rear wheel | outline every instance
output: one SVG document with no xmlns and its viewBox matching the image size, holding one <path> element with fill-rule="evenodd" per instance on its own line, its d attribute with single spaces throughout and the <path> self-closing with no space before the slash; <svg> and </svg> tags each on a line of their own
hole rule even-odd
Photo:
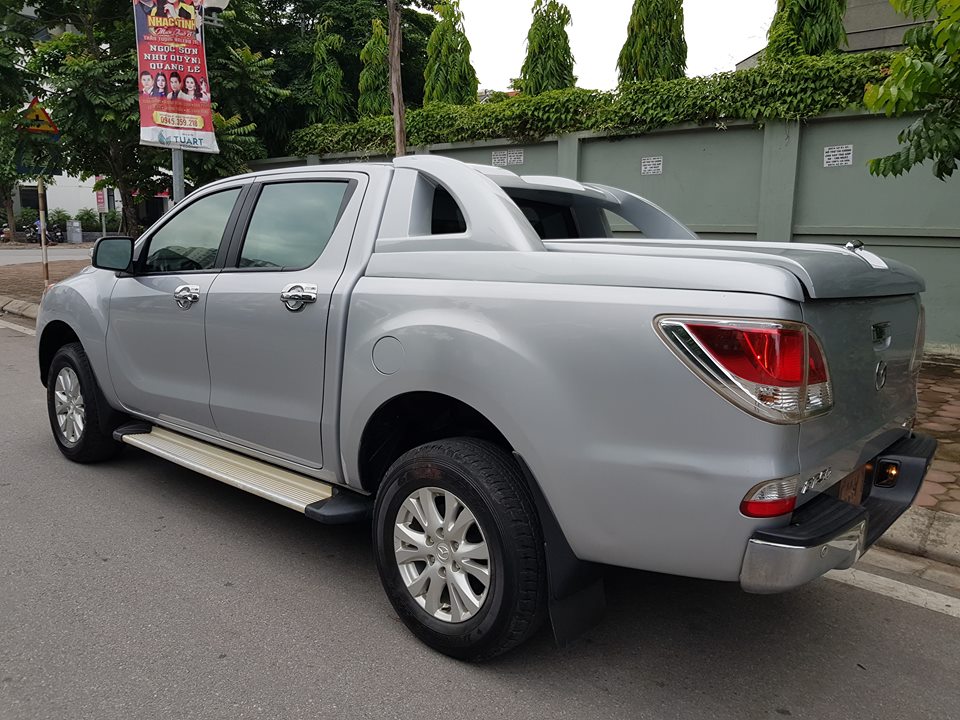
<svg viewBox="0 0 960 720">
<path fill-rule="evenodd" d="M 447 655 L 468 660 L 485 660 L 517 646 L 536 631 L 545 614 L 545 569 L 542 536 L 534 508 L 517 465 L 507 453 L 490 443 L 471 439 L 453 439 L 428 443 L 406 453 L 388 470 L 376 500 L 374 530 L 378 567 L 385 591 L 398 614 L 410 630 L 426 644 Z"/>
<path fill-rule="evenodd" d="M 122 445 L 112 439 L 112 431 L 117 423 L 110 421 L 119 416 L 104 400 L 85 353 L 80 343 L 70 343 L 60 348 L 55 354 L 50 366 L 47 381 L 47 402 L 49 419 L 54 438 L 61 452 L 68 458 L 76 462 L 85 463 L 101 461 L 116 455 Z"/>
</svg>

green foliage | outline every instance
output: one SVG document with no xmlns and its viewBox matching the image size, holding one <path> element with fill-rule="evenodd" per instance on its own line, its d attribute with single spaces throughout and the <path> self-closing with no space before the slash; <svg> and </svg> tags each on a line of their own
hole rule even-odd
<svg viewBox="0 0 960 720">
<path fill-rule="evenodd" d="M 638 81 L 669 80 L 683 77 L 686 66 L 687 48 L 684 32 L 684 20 L 682 0 L 635 0 L 628 26 L 628 35 L 618 59 L 620 84 Z"/>
<path fill-rule="evenodd" d="M 115 10 L 105 5 L 101 8 L 107 15 L 86 16 L 82 10 L 70 10 L 60 17 L 69 18 L 76 28 L 89 30 L 85 34 L 66 32 L 37 46 L 29 64 L 44 80 L 47 91 L 44 101 L 61 130 L 62 168 L 66 173 L 84 178 L 102 174 L 120 193 L 127 223 L 131 227 L 136 221 L 135 198 L 148 196 L 165 186 L 157 169 L 165 153 L 139 145 L 139 111 L 137 94 L 131 91 L 137 84 L 132 17 L 128 24 L 108 22 L 107 17 Z M 58 4 L 52 0 L 46 3 L 36 2 L 38 9 L 50 13 Z"/>
<path fill-rule="evenodd" d="M 101 230 L 101 223 L 99 214 L 93 208 L 82 208 L 76 212 L 75 219 L 81 223 L 81 228 L 83 231 L 92 232 Z"/>
<path fill-rule="evenodd" d="M 576 83 L 574 72 L 574 59 L 566 29 L 571 22 L 571 15 L 567 6 L 556 0 L 535 0 L 533 8 L 533 19 L 527 38 L 527 52 L 516 88 L 529 95 L 537 95 L 543 92 L 574 87 Z"/>
<path fill-rule="evenodd" d="M 48 211 L 47 219 L 48 225 L 52 228 L 58 228 L 62 230 L 66 230 L 66 223 L 73 219 L 70 213 L 61 208 L 54 208 Z"/>
<path fill-rule="evenodd" d="M 430 36 L 427 48 L 427 64 L 424 74 L 424 104 L 435 102 L 462 105 L 471 104 L 477 102 L 478 82 L 477 75 L 470 61 L 471 46 L 463 28 L 463 17 L 458 0 L 449 0 L 436 6 L 435 11 L 441 18 Z"/>
<path fill-rule="evenodd" d="M 900 152 L 870 161 L 870 173 L 882 176 L 897 176 L 930 159 L 935 176 L 943 181 L 954 174 L 960 159 L 960 0 L 890 0 L 898 11 L 914 18 L 928 18 L 936 11 L 938 17 L 935 23 L 917 26 L 909 31 L 905 39 L 909 48 L 894 56 L 887 78 L 883 82 L 869 85 L 863 101 L 869 108 L 890 116 L 919 112 L 921 116 L 899 134 Z"/>
<path fill-rule="evenodd" d="M 493 91 L 488 94 L 485 100 L 486 103 L 497 103 L 502 102 L 510 98 L 510 96 L 508 93 L 501 91 Z"/>
<path fill-rule="evenodd" d="M 343 48 L 343 37 L 331 31 L 332 22 L 330 18 L 322 18 L 317 27 L 313 49 L 313 58 L 311 84 L 312 94 L 310 111 L 307 116 L 314 123 L 320 119 L 327 122 L 345 121 L 350 117 L 350 100 L 345 92 L 343 72 L 334 54 Z"/>
<path fill-rule="evenodd" d="M 768 33 L 768 46 L 764 53 L 764 58 L 772 60 L 780 60 L 801 55 L 822 55 L 839 51 L 840 46 L 848 43 L 843 22 L 848 0 L 778 0 L 777 10 Z"/>
<path fill-rule="evenodd" d="M 14 226 L 12 193 L 17 183 L 34 179 L 17 172 L 15 159 L 19 138 L 15 128 L 21 107 L 38 88 L 37 78 L 22 63 L 23 52 L 32 45 L 30 35 L 22 30 L 23 24 L 10 17 L 4 17 L 9 11 L 5 4 L 0 6 L 0 25 L 4 26 L 0 37 L 0 210 L 10 226 Z M 10 0 L 1 0 L 5 3 Z"/>
<path fill-rule="evenodd" d="M 379 18 L 372 20 L 372 35 L 359 55 L 364 68 L 360 72 L 358 109 L 361 116 L 373 117 L 391 114 L 391 100 L 389 82 L 389 41 L 387 32 Z"/>
<path fill-rule="evenodd" d="M 22 231 L 25 231 L 32 227 L 39 217 L 37 210 L 30 208 L 22 208 L 17 218 L 17 228 Z"/>
<path fill-rule="evenodd" d="M 276 105 L 289 97 L 290 92 L 277 86 L 275 80 L 275 59 L 254 51 L 248 46 L 236 47 L 225 47 L 222 52 L 210 62 L 211 76 L 215 84 L 213 88 L 213 101 L 223 116 L 228 117 L 239 115 L 256 122 L 264 121 L 271 116 Z"/>
<path fill-rule="evenodd" d="M 108 232 L 119 232 L 121 225 L 121 215 L 116 209 L 105 212 L 105 223 Z"/>
<path fill-rule="evenodd" d="M 217 155 L 198 153 L 185 153 L 185 175 L 196 188 L 221 178 L 249 172 L 249 160 L 266 157 L 266 151 L 255 132 L 257 126 L 253 123 L 245 123 L 238 113 L 228 118 L 216 111 L 213 114 L 213 123 L 220 151 Z"/>
<path fill-rule="evenodd" d="M 620 134 L 636 134 L 679 123 L 690 122 L 722 126 L 727 120 L 807 119 L 831 110 L 860 107 L 866 83 L 879 81 L 891 55 L 886 53 L 799 58 L 733 73 L 723 73 L 706 77 L 632 83 L 614 94 L 573 88 L 547 92 L 537 96 L 522 95 L 499 102 L 465 106 L 433 104 L 407 114 L 409 142 L 411 146 L 505 138 L 518 142 L 537 141 L 549 135 L 591 130 Z M 359 151 L 373 155 L 393 153 L 393 129 L 390 117 L 366 119 L 350 124 L 319 124 L 295 133 L 288 152 L 298 155 Z"/>
</svg>

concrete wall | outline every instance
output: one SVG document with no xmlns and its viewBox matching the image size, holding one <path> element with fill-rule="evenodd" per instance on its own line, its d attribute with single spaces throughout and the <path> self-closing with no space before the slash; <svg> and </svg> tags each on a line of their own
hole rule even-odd
<svg viewBox="0 0 960 720">
<path fill-rule="evenodd" d="M 584 181 L 610 184 L 641 194 L 668 210 L 706 239 L 812 242 L 842 244 L 854 238 L 864 241 L 875 253 L 914 265 L 927 278 L 928 342 L 960 352 L 960 177 L 938 182 L 927 167 L 921 167 L 900 178 L 881 179 L 870 176 L 865 163 L 871 158 L 895 150 L 897 133 L 910 121 L 857 113 L 838 113 L 803 124 L 774 122 L 761 126 L 746 122 L 732 122 L 722 129 L 690 125 L 669 128 L 641 136 L 614 138 L 590 132 L 550 138 L 539 144 L 515 145 L 505 141 L 440 145 L 416 149 L 477 163 L 491 164 L 497 152 L 523 150 L 523 164 L 506 166 L 519 174 L 554 174 Z M 256 163 L 260 168 L 366 159 L 358 153 L 320 158 L 280 158 Z M 851 164 L 825 168 L 824 148 L 852 145 Z M 661 174 L 643 174 L 643 158 L 662 158 Z"/>
</svg>

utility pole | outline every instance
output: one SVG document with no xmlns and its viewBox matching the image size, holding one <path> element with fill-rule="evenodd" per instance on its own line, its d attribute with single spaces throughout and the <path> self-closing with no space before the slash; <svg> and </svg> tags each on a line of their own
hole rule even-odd
<svg viewBox="0 0 960 720">
<path fill-rule="evenodd" d="M 401 62 L 402 39 L 400 10 L 397 5 L 397 0 L 387 0 L 388 14 L 389 54 L 390 81 L 392 109 L 394 120 L 396 157 L 406 155 L 406 141 L 405 110 L 402 87 Z"/>
<path fill-rule="evenodd" d="M 38 210 L 40 229 L 40 237 L 43 275 L 45 288 L 49 287 L 50 283 L 49 268 L 47 246 L 47 214 L 45 185 L 42 174 L 37 179 L 38 201 Z"/>
<path fill-rule="evenodd" d="M 183 150 L 179 148 L 172 149 L 173 202 L 175 205 L 182 201 L 184 197 L 184 161 Z"/>
</svg>

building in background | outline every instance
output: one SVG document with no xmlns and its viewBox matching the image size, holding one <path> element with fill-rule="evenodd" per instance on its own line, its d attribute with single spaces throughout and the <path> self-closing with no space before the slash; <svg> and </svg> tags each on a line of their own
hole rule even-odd
<svg viewBox="0 0 960 720">
<path fill-rule="evenodd" d="M 849 45 L 840 49 L 846 52 L 866 52 L 880 50 L 902 50 L 904 33 L 910 28 L 923 22 L 911 19 L 897 13 L 887 0 L 849 0 L 844 22 Z M 763 49 L 737 64 L 738 70 L 756 66 Z"/>
<path fill-rule="evenodd" d="M 75 216 L 78 210 L 86 208 L 97 211 L 97 200 L 94 188 L 95 178 L 83 181 L 75 177 L 61 175 L 54 177 L 54 182 L 46 186 L 48 209 L 60 208 Z M 14 210 L 18 215 L 22 208 L 38 209 L 37 189 L 35 183 L 20 184 L 14 194 Z M 120 210 L 119 199 L 111 188 L 104 191 L 108 210 Z"/>
</svg>

